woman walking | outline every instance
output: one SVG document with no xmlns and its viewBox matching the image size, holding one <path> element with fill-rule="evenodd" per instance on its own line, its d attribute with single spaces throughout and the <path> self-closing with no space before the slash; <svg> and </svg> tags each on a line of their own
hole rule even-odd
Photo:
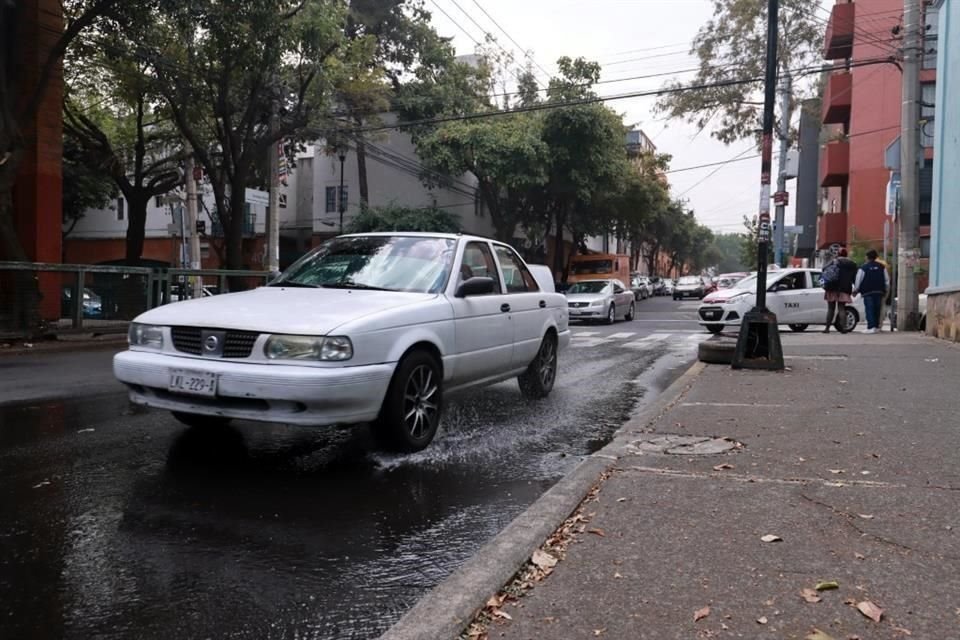
<svg viewBox="0 0 960 640">
<path fill-rule="evenodd" d="M 848 253 L 845 248 L 841 248 L 837 257 L 827 264 L 823 271 L 823 278 L 825 294 L 824 298 L 828 304 L 828 308 L 824 333 L 829 333 L 831 325 L 836 322 L 836 329 L 842 333 L 846 333 L 846 305 L 852 303 L 852 295 L 854 281 L 858 270 L 856 263 L 848 258 Z"/>
</svg>

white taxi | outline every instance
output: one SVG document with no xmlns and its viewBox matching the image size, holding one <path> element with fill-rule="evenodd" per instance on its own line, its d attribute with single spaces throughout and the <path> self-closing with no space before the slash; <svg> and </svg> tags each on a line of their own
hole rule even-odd
<svg viewBox="0 0 960 640">
<path fill-rule="evenodd" d="M 485 238 L 446 234 L 384 233 L 343 236 L 330 240 L 302 258 L 266 288 L 170 304 L 148 311 L 134 320 L 129 331 L 130 349 L 114 357 L 114 375 L 128 386 L 133 403 L 171 411 L 179 421 L 192 426 L 238 419 L 306 425 L 371 423 L 378 436 L 392 448 L 410 452 L 426 447 L 437 431 L 445 393 L 517 377 L 523 395 L 542 399 L 552 391 L 557 371 L 557 351 L 570 343 L 566 298 L 538 280 L 512 247 Z"/>
<path fill-rule="evenodd" d="M 806 330 L 810 325 L 826 325 L 827 304 L 824 299 L 824 291 L 820 282 L 822 270 L 792 268 L 767 273 L 767 308 L 775 314 L 780 324 L 788 325 L 791 330 L 799 332 Z M 699 323 L 712 333 L 719 333 L 726 328 L 739 326 L 745 314 L 755 306 L 757 280 L 755 273 L 737 282 L 732 288 L 719 290 L 708 295 L 700 305 L 697 312 Z M 852 331 L 864 314 L 862 297 L 857 296 L 852 304 L 846 306 L 845 317 L 836 321 L 837 328 L 844 332 Z"/>
</svg>

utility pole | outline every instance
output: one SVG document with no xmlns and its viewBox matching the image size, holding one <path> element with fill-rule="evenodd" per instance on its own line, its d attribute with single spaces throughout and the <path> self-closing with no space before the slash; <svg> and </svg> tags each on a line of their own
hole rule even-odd
<svg viewBox="0 0 960 640">
<path fill-rule="evenodd" d="M 781 118 L 779 134 L 780 146 L 777 191 L 776 197 L 774 262 L 779 266 L 783 266 L 783 257 L 785 245 L 785 210 L 787 194 L 786 181 L 787 156 L 789 148 L 789 140 L 791 116 L 792 78 L 789 71 L 784 71 L 779 91 L 781 95 Z"/>
<path fill-rule="evenodd" d="M 918 257 L 919 191 L 919 109 L 920 87 L 919 79 L 922 54 L 921 0 L 904 0 L 904 33 L 901 122 L 901 205 L 898 220 L 899 227 L 897 265 L 897 330 L 909 331 L 917 329 L 918 303 L 917 281 L 914 272 L 915 261 Z"/>
<path fill-rule="evenodd" d="M 264 266 L 266 270 L 272 273 L 279 271 L 279 169 L 278 142 L 274 139 L 278 110 L 276 96 L 271 100 L 271 112 L 269 128 L 271 141 L 268 147 L 269 193 L 268 205 L 266 217 L 266 241 L 264 261 Z M 277 86 L 273 86 L 270 91 L 275 91 Z"/>
<path fill-rule="evenodd" d="M 197 228 L 198 214 L 198 201 L 194 159 L 192 149 L 188 146 L 188 152 L 185 164 L 186 210 L 186 231 L 189 235 L 190 241 L 190 268 L 198 271 L 201 267 L 199 232 Z M 203 284 L 200 276 L 194 276 L 193 281 L 193 298 L 202 297 Z"/>
<path fill-rule="evenodd" d="M 778 24 L 779 0 L 767 0 L 767 41 L 762 144 L 760 208 L 758 218 L 758 255 L 756 305 L 742 319 L 737 343 L 731 364 L 733 368 L 780 370 L 785 368 L 780 337 L 776 315 L 766 308 L 767 271 L 767 256 L 771 239 L 770 226 L 770 192 L 772 153 L 778 61 Z"/>
</svg>

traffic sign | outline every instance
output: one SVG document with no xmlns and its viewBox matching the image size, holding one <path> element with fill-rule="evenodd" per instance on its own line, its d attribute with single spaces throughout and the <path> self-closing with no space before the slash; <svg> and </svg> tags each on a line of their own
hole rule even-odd
<svg viewBox="0 0 960 640">
<path fill-rule="evenodd" d="M 196 220 L 196 232 L 199 234 L 206 234 L 206 220 Z"/>
<path fill-rule="evenodd" d="M 777 205 L 781 205 L 786 206 L 789 204 L 789 193 L 785 191 L 779 191 L 773 194 L 774 203 Z"/>
</svg>

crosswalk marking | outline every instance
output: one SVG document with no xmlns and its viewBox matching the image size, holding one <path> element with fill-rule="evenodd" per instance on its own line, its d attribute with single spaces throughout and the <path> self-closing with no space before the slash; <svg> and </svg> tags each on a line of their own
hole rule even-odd
<svg viewBox="0 0 960 640">
<path fill-rule="evenodd" d="M 638 351 L 651 350 L 660 346 L 665 345 L 676 351 L 694 349 L 701 342 L 711 337 L 709 333 L 702 332 L 692 333 L 680 331 L 676 332 L 657 332 L 639 339 L 629 340 L 637 334 L 633 332 L 623 332 L 611 334 L 604 336 L 596 332 L 575 332 L 570 343 L 571 348 L 591 348 L 601 345 L 617 343 L 623 347 Z"/>
<path fill-rule="evenodd" d="M 623 332 L 612 334 L 606 337 L 612 339 L 624 339 L 629 338 L 637 334 L 635 332 Z"/>
<path fill-rule="evenodd" d="M 594 336 L 599 335 L 600 332 L 596 331 L 583 331 L 577 330 L 572 332 L 573 337 L 579 337 Z"/>
</svg>

